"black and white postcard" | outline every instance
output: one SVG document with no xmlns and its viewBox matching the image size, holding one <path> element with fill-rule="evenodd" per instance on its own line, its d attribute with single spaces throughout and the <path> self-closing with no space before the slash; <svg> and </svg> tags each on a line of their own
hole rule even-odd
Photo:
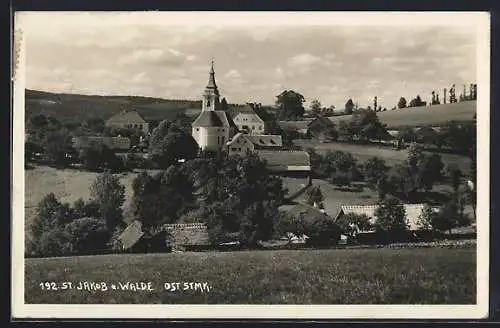
<svg viewBox="0 0 500 328">
<path fill-rule="evenodd" d="M 13 127 L 12 316 L 18 318 L 248 318 L 453 319 L 486 317 L 488 312 L 489 254 L 489 122 L 490 14 L 477 12 L 20 12 L 15 15 L 13 47 Z"/>
</svg>

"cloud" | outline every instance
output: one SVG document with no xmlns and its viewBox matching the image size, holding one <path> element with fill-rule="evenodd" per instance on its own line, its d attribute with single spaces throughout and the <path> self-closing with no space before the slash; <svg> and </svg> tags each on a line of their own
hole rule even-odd
<svg viewBox="0 0 500 328">
<path fill-rule="evenodd" d="M 242 75 L 241 74 L 238 70 L 234 69 L 229 70 L 224 76 L 225 78 L 232 79 L 241 79 Z"/>
<path fill-rule="evenodd" d="M 131 53 L 124 56 L 119 59 L 118 64 L 122 65 L 137 64 L 159 64 L 164 65 L 179 66 L 183 64 L 186 60 L 194 60 L 195 57 L 186 55 L 174 49 L 169 49 L 165 50 L 156 48 L 157 49 L 146 49 L 136 50 Z"/>
<path fill-rule="evenodd" d="M 94 94 L 123 94 L 181 98 L 200 98 L 207 81 L 210 59 L 215 58 L 216 79 L 224 97 L 233 102 L 257 101 L 271 104 L 279 92 L 286 88 L 296 90 L 309 99 L 318 99 L 326 106 L 332 105 L 342 106 L 350 97 L 362 106 L 371 105 L 374 95 L 378 96 L 380 105 L 388 107 L 402 95 L 408 99 L 419 93 L 425 96 L 435 89 L 473 82 L 476 78 L 476 30 L 442 26 L 438 28 L 426 26 L 394 27 L 351 26 L 347 27 L 315 26 L 306 27 L 252 26 L 247 28 L 230 26 L 205 26 L 194 24 L 166 25 L 166 13 L 150 20 L 133 19 L 134 14 L 60 15 L 55 19 L 50 15 L 39 15 L 26 27 L 27 57 L 27 85 L 31 88 L 57 92 L 86 92 Z"/>
<path fill-rule="evenodd" d="M 292 67 L 303 66 L 311 66 L 321 61 L 321 59 L 320 58 L 309 53 L 303 53 L 294 56 L 288 59 L 287 64 Z"/>
</svg>

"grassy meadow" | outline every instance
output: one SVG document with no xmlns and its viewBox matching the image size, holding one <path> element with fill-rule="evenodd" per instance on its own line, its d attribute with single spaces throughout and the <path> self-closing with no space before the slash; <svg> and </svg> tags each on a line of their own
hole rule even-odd
<svg viewBox="0 0 500 328">
<path fill-rule="evenodd" d="M 393 166 L 402 163 L 407 157 L 407 151 L 403 150 L 397 150 L 390 147 L 384 146 L 352 144 L 336 142 L 328 143 L 321 143 L 316 140 L 304 140 L 294 140 L 295 144 L 300 146 L 304 149 L 310 148 L 314 148 L 317 153 L 323 154 L 330 150 L 333 151 L 341 151 L 350 153 L 361 162 L 364 162 L 372 157 L 376 156 L 386 161 L 389 166 Z M 454 162 L 462 171 L 467 172 L 469 169 L 470 159 L 466 157 L 453 154 L 438 154 L 440 155 L 445 166 Z"/>
<path fill-rule="evenodd" d="M 88 257 L 25 259 L 25 303 L 40 304 L 97 304 L 326 304 L 474 304 L 476 300 L 476 252 L 473 248 L 357 249 L 298 250 L 238 252 L 214 252 L 170 254 L 107 255 Z M 71 282 L 75 285 L 82 281 L 105 282 L 109 289 L 105 291 L 83 291 L 73 290 L 45 291 L 38 285 L 45 281 L 62 282 Z M 188 282 L 206 282 L 211 287 L 209 291 L 191 290 L 165 291 L 164 282 Z M 134 291 L 112 290 L 109 285 L 128 282 L 152 282 L 153 291 Z"/>
<path fill-rule="evenodd" d="M 378 112 L 377 115 L 382 123 L 387 124 L 388 128 L 398 128 L 404 126 L 414 126 L 437 125 L 445 123 L 453 120 L 461 122 L 472 121 L 473 119 L 473 115 L 476 113 L 477 101 L 465 101 L 457 103 L 436 105 L 421 107 L 413 107 L 382 112 Z M 336 123 L 342 120 L 349 120 L 351 116 L 347 115 L 345 116 L 339 116 L 331 117 L 331 120 Z"/>
</svg>

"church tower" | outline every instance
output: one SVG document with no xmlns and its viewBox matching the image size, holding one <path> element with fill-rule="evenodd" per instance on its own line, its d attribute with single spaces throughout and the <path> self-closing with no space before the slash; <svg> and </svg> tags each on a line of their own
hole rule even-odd
<svg viewBox="0 0 500 328">
<path fill-rule="evenodd" d="M 208 83 L 206 87 L 203 95 L 202 106 L 202 111 L 211 111 L 218 110 L 220 102 L 219 96 L 220 97 L 218 89 L 215 80 L 214 63 L 212 60 Z"/>
</svg>

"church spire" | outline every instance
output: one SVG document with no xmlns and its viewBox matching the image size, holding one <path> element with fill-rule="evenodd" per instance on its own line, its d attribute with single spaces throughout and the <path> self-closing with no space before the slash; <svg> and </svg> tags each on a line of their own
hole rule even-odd
<svg viewBox="0 0 500 328">
<path fill-rule="evenodd" d="M 214 62 L 212 59 L 211 63 L 211 67 L 209 76 L 209 80 L 207 86 L 207 88 L 212 89 L 217 89 L 217 86 L 215 80 Z"/>
</svg>

